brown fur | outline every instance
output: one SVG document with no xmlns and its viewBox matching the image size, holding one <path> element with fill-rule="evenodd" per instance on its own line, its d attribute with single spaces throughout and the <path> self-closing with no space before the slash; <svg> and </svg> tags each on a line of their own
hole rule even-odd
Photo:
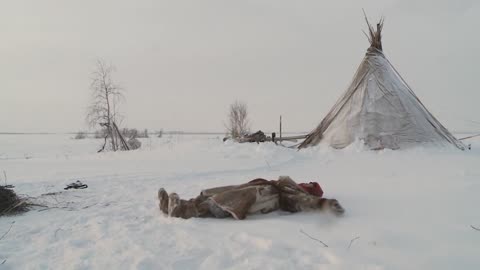
<svg viewBox="0 0 480 270">
<path fill-rule="evenodd" d="M 161 210 L 165 213 L 164 209 L 168 209 L 168 214 L 173 217 L 179 217 L 187 219 L 193 217 L 225 217 L 230 215 L 237 219 L 244 219 L 250 213 L 267 213 L 278 209 L 290 212 L 310 211 L 314 210 L 329 211 L 340 216 L 345 211 L 337 200 L 317 197 L 309 194 L 302 189 L 289 177 L 281 177 L 276 181 L 270 181 L 263 179 L 258 179 L 242 185 L 234 186 L 219 187 L 202 191 L 200 195 L 195 198 L 188 200 L 181 200 L 177 194 L 171 194 L 168 200 L 168 206 L 164 206 L 166 201 L 164 196 L 166 193 L 162 188 L 159 192 L 160 206 Z"/>
</svg>

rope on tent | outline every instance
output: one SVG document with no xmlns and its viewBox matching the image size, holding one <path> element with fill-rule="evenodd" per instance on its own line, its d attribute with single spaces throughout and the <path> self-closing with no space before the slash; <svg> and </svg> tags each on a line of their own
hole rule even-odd
<svg viewBox="0 0 480 270">
<path fill-rule="evenodd" d="M 480 134 L 476 134 L 476 135 L 469 136 L 457 139 L 460 140 L 464 140 L 476 137 L 480 136 Z"/>
</svg>

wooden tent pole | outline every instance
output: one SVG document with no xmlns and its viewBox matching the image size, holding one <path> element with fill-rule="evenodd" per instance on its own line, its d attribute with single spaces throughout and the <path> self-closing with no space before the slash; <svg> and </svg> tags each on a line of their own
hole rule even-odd
<svg viewBox="0 0 480 270">
<path fill-rule="evenodd" d="M 123 137 L 119 131 L 119 130 L 115 122 L 113 122 L 113 125 L 122 143 L 124 147 L 124 149 L 129 150 L 130 150 L 128 145 Z"/>
<path fill-rule="evenodd" d="M 463 140 L 472 138 L 480 136 L 480 134 L 475 134 L 477 135 L 474 135 L 466 137 L 461 138 L 458 140 Z"/>
<path fill-rule="evenodd" d="M 279 131 L 279 136 L 281 142 L 282 140 L 282 117 L 280 114 L 280 118 Z"/>
</svg>

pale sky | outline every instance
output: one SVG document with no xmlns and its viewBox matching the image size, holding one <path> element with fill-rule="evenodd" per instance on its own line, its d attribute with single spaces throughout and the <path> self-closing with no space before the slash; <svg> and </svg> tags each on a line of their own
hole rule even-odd
<svg viewBox="0 0 480 270">
<path fill-rule="evenodd" d="M 126 89 L 121 111 L 125 116 L 124 126 L 141 128 L 194 131 L 223 131 L 228 105 L 237 99 L 248 103 L 253 130 L 277 130 L 279 114 L 283 115 L 285 131 L 309 131 L 319 123 L 348 86 L 369 45 L 362 31 L 366 28 L 362 11 L 363 7 L 373 23 L 381 16 L 385 17 L 383 45 L 385 54 L 430 111 L 450 130 L 480 130 L 480 92 L 477 85 L 480 78 L 480 2 L 472 0 L 399 0 L 340 1 L 246 0 L 239 1 L 213 0 L 129 1 L 5 0 L 0 5 L 0 132 L 65 132 L 86 129 L 84 117 L 90 96 L 90 74 L 97 58 L 102 58 L 116 66 L 115 80 Z"/>
</svg>

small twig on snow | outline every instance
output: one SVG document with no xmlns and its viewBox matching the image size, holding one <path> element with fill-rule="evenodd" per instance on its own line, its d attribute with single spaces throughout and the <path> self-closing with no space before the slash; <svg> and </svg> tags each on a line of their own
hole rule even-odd
<svg viewBox="0 0 480 270">
<path fill-rule="evenodd" d="M 272 169 L 268 161 L 264 158 L 264 159 L 270 170 Z"/>
<path fill-rule="evenodd" d="M 302 233 L 313 240 L 314 240 L 324 245 L 324 247 L 328 247 L 328 245 L 323 242 L 322 241 L 311 236 L 305 232 L 301 229 L 300 230 L 301 234 Z"/>
<path fill-rule="evenodd" d="M 82 209 L 86 209 L 96 205 L 98 204 L 96 203 L 82 207 Z"/>
<path fill-rule="evenodd" d="M 470 225 L 472 229 L 479 231 L 480 231 L 480 229 L 475 227 L 472 225 Z"/>
<path fill-rule="evenodd" d="M 38 210 L 38 212 L 47 211 L 47 210 L 56 209 L 66 209 L 70 211 L 74 210 L 73 208 L 65 206 L 61 207 L 54 206 L 50 207 L 49 206 L 45 206 L 45 208 L 43 209 Z"/>
<path fill-rule="evenodd" d="M 15 222 L 14 220 L 11 224 L 10 228 L 9 228 L 0 238 L 1 241 L 10 231 L 13 226 L 13 225 Z"/>
<path fill-rule="evenodd" d="M 350 243 L 347 249 L 347 250 L 350 249 L 350 248 L 355 240 L 359 239 L 360 237 L 359 236 L 354 238 L 350 241 Z"/>
<path fill-rule="evenodd" d="M 0 264 L 1 265 L 2 265 L 8 260 L 6 259 L 1 263 Z"/>
</svg>

